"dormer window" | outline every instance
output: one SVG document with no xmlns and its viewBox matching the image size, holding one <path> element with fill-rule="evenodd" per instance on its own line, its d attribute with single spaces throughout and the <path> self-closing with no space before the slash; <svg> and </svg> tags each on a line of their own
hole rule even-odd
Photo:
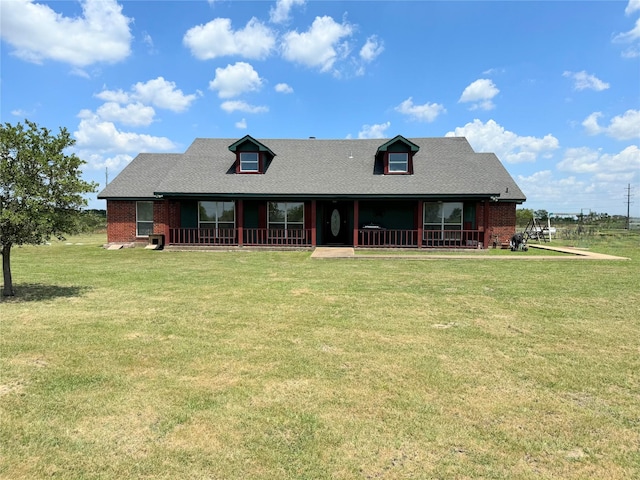
<svg viewBox="0 0 640 480">
<path fill-rule="evenodd" d="M 419 151 L 419 147 L 415 144 L 399 135 L 379 147 L 376 154 L 377 171 L 386 175 L 409 175 L 413 174 L 413 157 Z"/>
<path fill-rule="evenodd" d="M 268 168 L 269 164 L 275 156 L 274 152 L 260 142 L 248 135 L 245 136 L 228 147 L 231 152 L 235 153 L 236 159 L 234 168 L 236 173 L 255 174 L 264 174 Z"/>
<path fill-rule="evenodd" d="M 251 172 L 255 173 L 260 171 L 259 164 L 259 152 L 239 152 L 239 158 L 240 172 Z"/>
<path fill-rule="evenodd" d="M 388 173 L 407 173 L 409 170 L 409 154 L 404 152 L 402 153 L 388 153 Z"/>
</svg>

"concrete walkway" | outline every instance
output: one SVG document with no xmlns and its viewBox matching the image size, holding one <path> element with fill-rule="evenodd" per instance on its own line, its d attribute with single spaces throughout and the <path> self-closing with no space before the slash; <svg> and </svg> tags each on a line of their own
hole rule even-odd
<svg viewBox="0 0 640 480">
<path fill-rule="evenodd" d="M 627 258 L 593 252 L 586 250 L 567 247 L 556 247 L 547 245 L 529 244 L 529 248 L 535 248 L 568 254 L 563 256 L 557 255 L 542 255 L 528 256 L 523 252 L 512 252 L 512 255 L 491 255 L 473 252 L 465 253 L 445 253 L 431 254 L 427 253 L 387 254 L 383 253 L 375 254 L 355 254 L 354 247 L 316 247 L 310 258 L 319 259 L 393 259 L 416 260 L 445 260 L 450 259 L 481 260 L 551 260 L 555 261 L 572 260 L 631 260 Z"/>
</svg>

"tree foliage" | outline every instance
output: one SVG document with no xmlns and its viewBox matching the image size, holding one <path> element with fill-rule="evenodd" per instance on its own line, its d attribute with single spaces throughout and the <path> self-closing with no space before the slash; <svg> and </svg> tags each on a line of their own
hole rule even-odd
<svg viewBox="0 0 640 480">
<path fill-rule="evenodd" d="M 65 153 L 75 142 L 64 127 L 55 136 L 51 131 L 25 119 L 25 124 L 12 125 L 7 123 L 0 126 L 0 246 L 2 250 L 4 284 L 3 295 L 14 295 L 10 266 L 10 252 L 13 245 L 40 244 L 54 236 L 60 237 L 66 233 L 78 231 L 81 208 L 87 203 L 83 195 L 96 190 L 97 184 L 81 180 L 81 167 L 85 162 L 73 154 Z"/>
<path fill-rule="evenodd" d="M 516 210 L 516 224 L 519 226 L 524 226 L 528 224 L 534 216 L 534 211 L 531 209 L 521 208 Z"/>
</svg>

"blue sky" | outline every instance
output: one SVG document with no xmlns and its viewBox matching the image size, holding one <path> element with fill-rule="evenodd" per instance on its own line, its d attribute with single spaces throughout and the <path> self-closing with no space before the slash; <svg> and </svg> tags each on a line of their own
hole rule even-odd
<svg viewBox="0 0 640 480">
<path fill-rule="evenodd" d="M 74 151 L 87 162 L 83 176 L 104 186 L 106 169 L 111 180 L 139 152 L 183 152 L 196 137 L 260 138 L 362 138 L 466 136 L 475 150 L 495 152 L 529 198 L 523 207 L 558 212 L 601 212 L 626 215 L 626 188 L 631 183 L 633 216 L 640 215 L 640 1 L 448 1 L 322 1 L 300 0 L 256 1 L 127 1 L 105 0 L 59 1 L 1 0 L 1 120 L 14 124 L 27 118 L 49 128 L 67 127 L 77 141 Z M 106 206 L 92 195 L 90 208 Z"/>
</svg>

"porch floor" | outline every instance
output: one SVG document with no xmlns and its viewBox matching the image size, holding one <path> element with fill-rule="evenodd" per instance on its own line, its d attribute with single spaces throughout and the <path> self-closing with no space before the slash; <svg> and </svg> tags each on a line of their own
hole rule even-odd
<svg viewBox="0 0 640 480">
<path fill-rule="evenodd" d="M 380 259 L 384 258 L 422 260 L 445 259 L 480 259 L 503 260 L 523 259 L 530 260 L 576 260 L 580 259 L 585 260 L 589 259 L 594 260 L 628 260 L 628 258 L 615 256 L 593 252 L 586 250 L 567 247 L 554 247 L 545 245 L 529 244 L 529 248 L 536 248 L 570 254 L 566 256 L 539 255 L 526 257 L 518 254 L 515 251 L 513 255 L 491 255 L 479 253 L 467 254 L 443 254 L 431 255 L 427 253 L 411 254 L 392 254 L 386 255 L 382 253 L 367 255 L 369 254 L 360 254 L 356 255 L 354 247 L 316 247 L 312 253 L 311 258 L 318 259 Z"/>
<path fill-rule="evenodd" d="M 355 256 L 355 252 L 353 247 L 316 247 L 313 252 L 311 256 L 313 258 L 349 258 Z"/>
</svg>

